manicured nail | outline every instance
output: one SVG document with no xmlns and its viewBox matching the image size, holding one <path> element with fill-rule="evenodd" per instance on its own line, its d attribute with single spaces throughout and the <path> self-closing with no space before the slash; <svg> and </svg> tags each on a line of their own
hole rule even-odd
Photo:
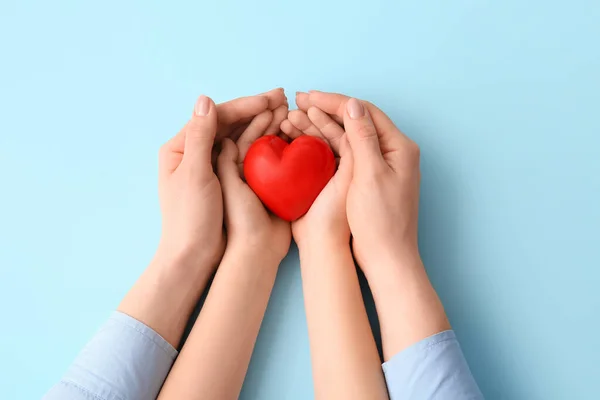
<svg viewBox="0 0 600 400">
<path fill-rule="evenodd" d="M 198 99 L 194 109 L 196 115 L 199 116 L 207 116 L 209 112 L 210 108 L 210 103 L 209 98 L 203 95 L 198 98 Z"/>
<path fill-rule="evenodd" d="M 347 111 L 351 119 L 356 119 L 360 118 L 364 116 L 365 112 L 364 108 L 360 101 L 354 98 L 352 98 L 348 101 L 347 106 Z"/>
</svg>

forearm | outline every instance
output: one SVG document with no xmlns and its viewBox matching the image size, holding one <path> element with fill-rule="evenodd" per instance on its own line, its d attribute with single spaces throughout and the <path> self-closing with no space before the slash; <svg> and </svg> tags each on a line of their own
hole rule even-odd
<svg viewBox="0 0 600 400">
<path fill-rule="evenodd" d="M 404 251 L 400 256 L 389 257 L 379 254 L 377 263 L 366 266 L 367 278 L 374 296 L 380 323 L 385 362 L 384 368 L 390 399 L 416 398 L 475 399 L 483 398 L 470 371 L 454 332 L 450 330 L 450 326 L 442 305 L 428 278 L 424 267 L 417 251 Z"/>
<path fill-rule="evenodd" d="M 395 355 L 409 346 L 425 338 L 440 332 L 451 329 L 443 307 L 428 277 L 417 251 L 405 253 L 401 256 L 391 257 L 382 257 L 373 265 L 363 266 L 374 298 L 380 323 L 384 357 L 386 362 Z"/>
<path fill-rule="evenodd" d="M 150 327 L 170 343 L 173 347 L 177 348 L 188 320 L 203 291 L 212 272 L 212 268 L 196 263 L 185 258 L 174 258 L 159 251 L 153 260 L 119 305 L 118 311 L 130 316 Z"/>
<path fill-rule="evenodd" d="M 366 399 L 387 398 L 387 394 L 379 357 L 364 305 L 356 271 L 349 246 L 332 247 L 322 244 L 300 247 L 300 256 L 305 304 L 309 334 L 315 393 L 316 399 Z"/>
<path fill-rule="evenodd" d="M 264 254 L 260 255 L 245 253 L 227 252 L 218 270 L 200 314 L 181 352 L 160 393 L 159 399 L 236 399 L 239 395 L 276 276 L 279 260 Z"/>
<path fill-rule="evenodd" d="M 176 349 L 189 316 L 201 293 L 210 274 L 210 270 L 187 262 L 183 259 L 166 258 L 160 251 L 123 300 L 118 309 L 87 344 L 77 357 L 59 383 L 50 390 L 45 398 L 49 399 L 78 398 L 93 398 L 110 400 L 118 398 L 143 399 L 156 397 L 168 373 L 177 354 Z"/>
</svg>

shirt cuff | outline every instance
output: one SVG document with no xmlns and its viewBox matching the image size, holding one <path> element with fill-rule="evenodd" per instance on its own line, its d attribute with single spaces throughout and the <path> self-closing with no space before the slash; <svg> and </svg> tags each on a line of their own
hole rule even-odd
<svg viewBox="0 0 600 400">
<path fill-rule="evenodd" d="M 484 399 L 472 375 L 453 330 L 448 330 L 424 339 L 402 351 L 383 364 L 383 368 L 391 400 L 401 399 Z"/>
<path fill-rule="evenodd" d="M 70 367 L 59 385 L 55 386 L 48 394 L 54 396 L 45 398 L 72 398 L 68 396 L 61 396 L 61 390 L 65 394 L 77 391 L 81 393 L 81 399 L 93 398 L 97 400 L 138 400 L 156 398 L 165 379 L 177 355 L 177 351 L 163 338 L 148 326 L 125 314 L 115 311 L 104 325 L 84 348 Z"/>
</svg>

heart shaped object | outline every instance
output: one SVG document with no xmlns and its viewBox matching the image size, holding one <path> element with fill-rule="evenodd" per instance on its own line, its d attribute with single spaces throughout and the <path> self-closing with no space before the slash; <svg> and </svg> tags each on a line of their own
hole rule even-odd
<svg viewBox="0 0 600 400">
<path fill-rule="evenodd" d="M 244 161 L 244 173 L 246 181 L 267 208 L 281 218 L 287 221 L 293 221 L 299 218 L 307 212 L 321 191 L 335 173 L 336 166 L 334 154 L 328 145 L 321 139 L 305 135 L 298 137 L 289 144 L 279 137 L 270 135 L 261 137 L 253 143 L 249 149 Z"/>
</svg>

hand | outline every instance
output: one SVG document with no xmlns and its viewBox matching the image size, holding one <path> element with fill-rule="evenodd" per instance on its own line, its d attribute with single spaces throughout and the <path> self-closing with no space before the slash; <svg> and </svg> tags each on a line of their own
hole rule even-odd
<svg viewBox="0 0 600 400">
<path fill-rule="evenodd" d="M 222 229 L 223 223 L 223 204 L 220 184 L 213 170 L 216 151 L 213 142 L 227 137 L 238 138 L 256 116 L 268 110 L 270 116 L 274 116 L 264 131 L 270 133 L 279 132 L 279 122 L 287 115 L 287 102 L 283 90 L 277 89 L 261 95 L 241 98 L 215 106 L 211 99 L 203 96 L 199 98 L 192 117 L 180 132 L 161 148 L 159 164 L 159 194 L 163 219 L 162 235 L 156 259 L 168 259 L 167 264 L 174 262 L 206 271 L 212 271 L 218 263 L 224 251 L 225 243 Z"/>
<path fill-rule="evenodd" d="M 225 224 L 227 232 L 227 252 L 237 253 L 244 257 L 261 256 L 257 258 L 264 260 L 265 254 L 268 259 L 277 261 L 273 265 L 278 266 L 280 262 L 288 252 L 291 240 L 290 224 L 267 211 L 259 199 L 242 178 L 243 172 L 243 162 L 249 148 L 252 143 L 267 132 L 267 128 L 275 123 L 278 132 L 278 127 L 285 115 L 276 115 L 268 110 L 254 118 L 235 143 L 230 139 L 223 140 L 221 153 L 217 159 L 218 175 L 222 185 L 225 208 Z"/>
<path fill-rule="evenodd" d="M 367 275 L 373 270 L 385 265 L 396 264 L 398 260 L 409 258 L 414 259 L 418 258 L 417 230 L 420 174 L 419 169 L 419 148 L 414 142 L 404 135 L 380 109 L 369 103 L 338 94 L 317 92 L 298 93 L 296 101 L 300 109 L 309 111 L 315 106 L 327 113 L 338 122 L 343 124 L 354 160 L 353 175 L 348 191 L 346 207 L 350 229 L 353 236 L 353 248 L 356 259 Z M 346 138 L 341 134 L 340 141 Z"/>
<path fill-rule="evenodd" d="M 339 166 L 335 174 L 318 196 L 307 213 L 292 224 L 293 237 L 301 248 L 309 242 L 316 244 L 326 244 L 337 248 L 349 246 L 350 234 L 346 213 L 346 200 L 348 189 L 352 176 L 352 155 L 343 128 L 324 112 L 314 106 L 305 111 L 299 110 L 291 111 L 288 115 L 288 119 L 282 122 L 281 129 L 288 137 L 294 139 L 303 134 L 318 137 L 328 142 L 335 154 L 339 159 Z"/>
<path fill-rule="evenodd" d="M 310 107 L 306 111 L 299 110 L 291 111 L 281 126 L 282 131 L 293 140 L 303 134 L 318 137 L 328 142 L 334 152 L 340 158 L 337 171 L 318 196 L 306 214 L 292 223 L 293 237 L 298 242 L 305 305 L 311 352 L 311 359 L 314 381 L 315 398 L 363 398 L 384 399 L 388 398 L 380 360 L 363 301 L 358 277 L 350 249 L 350 232 L 346 212 L 346 204 L 349 185 L 352 179 L 353 157 L 343 128 L 328 115 L 316 107 Z"/>
<path fill-rule="evenodd" d="M 316 106 L 343 124 L 354 160 L 353 176 L 350 184 L 346 206 L 349 224 L 353 237 L 353 247 L 355 258 L 365 273 L 376 304 L 381 330 L 384 357 L 384 361 L 391 359 L 394 355 L 426 337 L 451 328 L 440 301 L 428 278 L 419 254 L 417 240 L 419 185 L 419 147 L 402 133 L 384 113 L 372 104 L 337 94 L 312 92 L 298 94 L 296 102 L 301 110 Z"/>
</svg>

